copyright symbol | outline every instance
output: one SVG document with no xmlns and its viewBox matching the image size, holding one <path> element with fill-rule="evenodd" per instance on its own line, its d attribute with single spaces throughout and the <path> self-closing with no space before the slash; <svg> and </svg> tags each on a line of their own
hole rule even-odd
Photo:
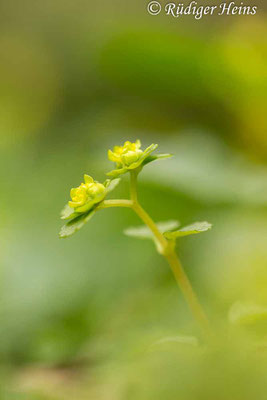
<svg viewBox="0 0 267 400">
<path fill-rule="evenodd" d="M 148 5 L 147 8 L 148 12 L 152 15 L 158 15 L 161 11 L 161 4 L 159 2 L 155 1 L 151 1 Z"/>
</svg>

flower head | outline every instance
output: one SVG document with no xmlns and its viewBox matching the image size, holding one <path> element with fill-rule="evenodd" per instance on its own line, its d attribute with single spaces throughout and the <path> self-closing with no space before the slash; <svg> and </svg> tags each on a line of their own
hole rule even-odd
<svg viewBox="0 0 267 400">
<path fill-rule="evenodd" d="M 140 140 L 138 140 L 134 143 L 132 143 L 128 141 L 125 142 L 123 146 L 115 146 L 112 152 L 110 149 L 108 152 L 108 156 L 110 160 L 116 163 L 118 168 L 125 166 L 130 166 L 131 164 L 136 162 L 142 156 L 143 152 L 140 148 L 141 144 Z"/>
<path fill-rule="evenodd" d="M 96 181 L 91 177 L 87 175 L 84 175 L 84 180 L 79 187 L 71 189 L 70 193 L 71 199 L 61 212 L 61 219 L 69 221 L 61 228 L 60 235 L 61 238 L 65 238 L 70 236 L 82 228 L 86 222 L 88 222 L 98 210 L 98 206 L 104 201 L 106 197 L 119 183 L 120 179 L 112 179 L 114 180 L 107 179 L 103 184 Z"/>
<path fill-rule="evenodd" d="M 149 147 L 144 150 L 141 149 L 141 144 L 140 140 L 136 140 L 136 142 L 132 143 L 128 141 L 125 142 L 123 146 L 115 146 L 112 152 L 110 149 L 108 152 L 108 159 L 116 163 L 116 170 L 111 171 L 107 175 L 114 177 L 118 176 L 127 172 L 141 167 L 148 162 L 148 158 L 152 152 L 156 149 L 158 145 L 154 144 L 150 145 Z"/>
<path fill-rule="evenodd" d="M 106 187 L 102 184 L 97 182 L 91 177 L 87 175 L 84 175 L 84 182 L 79 187 L 71 189 L 70 193 L 71 199 L 68 204 L 72 208 L 77 212 L 83 212 L 87 211 L 91 208 L 96 204 L 101 202 L 105 198 L 106 192 Z"/>
</svg>

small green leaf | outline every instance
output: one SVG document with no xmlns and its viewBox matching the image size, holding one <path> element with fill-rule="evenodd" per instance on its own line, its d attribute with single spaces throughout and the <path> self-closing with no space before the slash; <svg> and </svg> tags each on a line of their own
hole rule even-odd
<svg viewBox="0 0 267 400">
<path fill-rule="evenodd" d="M 151 144 L 150 146 L 145 149 L 141 158 L 141 160 L 143 160 L 149 156 L 150 156 L 150 154 L 158 148 L 158 144 Z"/>
<path fill-rule="evenodd" d="M 116 178 L 121 175 L 126 173 L 127 171 L 128 173 L 128 169 L 125 166 L 124 168 L 118 169 L 113 170 L 105 174 L 108 176 L 113 177 L 111 178 Z"/>
<path fill-rule="evenodd" d="M 60 238 L 66 238 L 72 235 L 82 228 L 86 222 L 87 223 L 95 213 L 97 209 L 93 208 L 86 213 L 80 215 L 70 221 L 62 227 L 59 234 Z"/>
<path fill-rule="evenodd" d="M 259 322 L 263 321 L 267 321 L 267 307 L 262 306 L 253 304 L 247 304 L 239 302 L 236 302 L 231 308 L 229 312 L 229 320 L 232 324 L 237 325 L 252 325 Z"/>
<path fill-rule="evenodd" d="M 62 210 L 60 215 L 63 220 L 75 218 L 77 216 L 81 214 L 75 212 L 73 208 L 72 208 L 67 204 Z"/>
<path fill-rule="evenodd" d="M 147 165 L 147 164 L 152 162 L 155 161 L 162 159 L 164 159 L 169 158 L 174 156 L 171 154 L 157 154 L 155 155 L 151 155 L 146 158 L 143 163 L 143 165 Z"/>
<path fill-rule="evenodd" d="M 159 144 L 152 144 L 147 148 L 145 149 L 142 155 L 139 160 L 129 166 L 128 169 L 131 170 L 141 167 L 143 167 L 145 164 L 146 159 L 150 156 L 151 153 L 157 149 L 158 145 Z"/>
<path fill-rule="evenodd" d="M 176 231 L 171 231 L 173 232 L 168 231 L 164 232 L 164 236 L 168 239 L 176 239 L 176 238 L 204 232 L 210 229 L 211 229 L 212 225 L 205 221 L 203 222 L 197 222 L 193 224 L 184 227 Z"/>
<path fill-rule="evenodd" d="M 143 225 L 142 226 L 132 227 L 130 227 L 124 230 L 124 234 L 128 236 L 130 236 L 142 239 L 153 239 L 154 237 L 151 231 L 147 226 Z M 174 220 L 170 220 L 168 221 L 160 222 L 156 223 L 156 224 L 158 228 L 161 233 L 165 232 L 167 230 L 175 229 L 179 227 L 180 223 L 178 221 Z"/>
<path fill-rule="evenodd" d="M 116 178 L 118 179 L 108 180 L 106 183 L 106 193 L 109 193 L 114 190 L 119 183 L 120 182 L 120 178 Z"/>
</svg>

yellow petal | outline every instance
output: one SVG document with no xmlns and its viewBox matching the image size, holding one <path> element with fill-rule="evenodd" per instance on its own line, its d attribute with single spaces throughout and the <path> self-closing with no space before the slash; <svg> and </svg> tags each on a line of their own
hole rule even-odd
<svg viewBox="0 0 267 400">
<path fill-rule="evenodd" d="M 121 146 L 114 146 L 113 152 L 117 154 L 118 155 L 120 155 L 123 151 L 123 147 Z"/>
<path fill-rule="evenodd" d="M 110 150 L 108 152 L 108 156 L 109 160 L 115 162 L 119 162 L 120 160 L 120 156 L 119 156 Z"/>
<path fill-rule="evenodd" d="M 77 188 L 72 188 L 70 192 L 70 195 L 72 199 L 76 194 L 77 190 Z"/>
</svg>

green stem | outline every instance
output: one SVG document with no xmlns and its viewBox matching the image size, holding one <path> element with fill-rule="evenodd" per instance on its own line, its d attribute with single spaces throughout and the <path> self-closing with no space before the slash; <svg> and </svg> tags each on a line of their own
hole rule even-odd
<svg viewBox="0 0 267 400">
<path fill-rule="evenodd" d="M 132 207 L 133 209 L 136 213 L 150 229 L 163 249 L 168 245 L 167 241 L 160 232 L 152 219 L 148 214 L 141 206 L 138 201 L 137 190 L 137 177 L 138 173 L 135 171 L 131 171 L 130 176 L 131 176 L 130 183 L 130 188 L 131 198 L 133 206 Z"/>
<path fill-rule="evenodd" d="M 188 278 L 176 253 L 174 249 L 168 254 L 165 257 L 169 264 L 175 278 L 187 302 L 188 306 L 189 306 L 194 317 L 198 323 L 204 335 L 208 337 L 212 337 L 213 336 L 208 318 L 207 317 Z"/>
<path fill-rule="evenodd" d="M 211 330 L 208 319 L 199 301 L 187 276 L 175 251 L 173 242 L 166 239 L 160 231 L 155 223 L 152 219 L 139 203 L 137 193 L 137 177 L 138 173 L 134 171 L 131 171 L 131 181 L 130 186 L 131 200 L 107 200 L 101 203 L 98 209 L 103 209 L 113 207 L 125 207 L 133 209 L 140 218 L 147 226 L 151 230 L 154 235 L 158 245 L 159 251 L 165 258 L 169 264 L 175 278 L 193 315 L 200 327 L 202 331 L 206 336 L 211 337 L 213 336 Z"/>
<path fill-rule="evenodd" d="M 159 230 L 157 226 L 148 214 L 141 206 L 138 201 L 137 192 L 137 174 L 133 171 L 131 174 L 131 190 L 132 208 L 136 213 L 151 230 L 160 246 L 160 252 L 167 260 L 178 284 L 192 313 L 204 334 L 210 336 L 212 335 L 208 319 L 207 318 L 187 276 L 175 251 L 173 243 L 167 240 L 166 239 Z"/>
<path fill-rule="evenodd" d="M 141 206 L 139 203 L 133 203 L 132 209 L 133 207 L 133 209 L 140 218 L 149 228 L 151 230 L 160 246 L 160 251 L 163 255 L 166 248 L 167 250 L 168 245 L 167 241 L 158 229 L 157 225 L 156 225 L 152 219 L 148 214 Z"/>
<path fill-rule="evenodd" d="M 101 203 L 98 207 L 98 210 L 113 207 L 123 207 L 132 208 L 133 206 L 133 202 L 130 200 L 118 199 L 120 200 L 106 200 Z"/>
<path fill-rule="evenodd" d="M 135 171 L 131 171 L 130 174 L 131 177 L 130 182 L 130 190 L 131 198 L 134 203 L 138 204 L 137 191 L 137 179 L 138 173 Z"/>
</svg>

